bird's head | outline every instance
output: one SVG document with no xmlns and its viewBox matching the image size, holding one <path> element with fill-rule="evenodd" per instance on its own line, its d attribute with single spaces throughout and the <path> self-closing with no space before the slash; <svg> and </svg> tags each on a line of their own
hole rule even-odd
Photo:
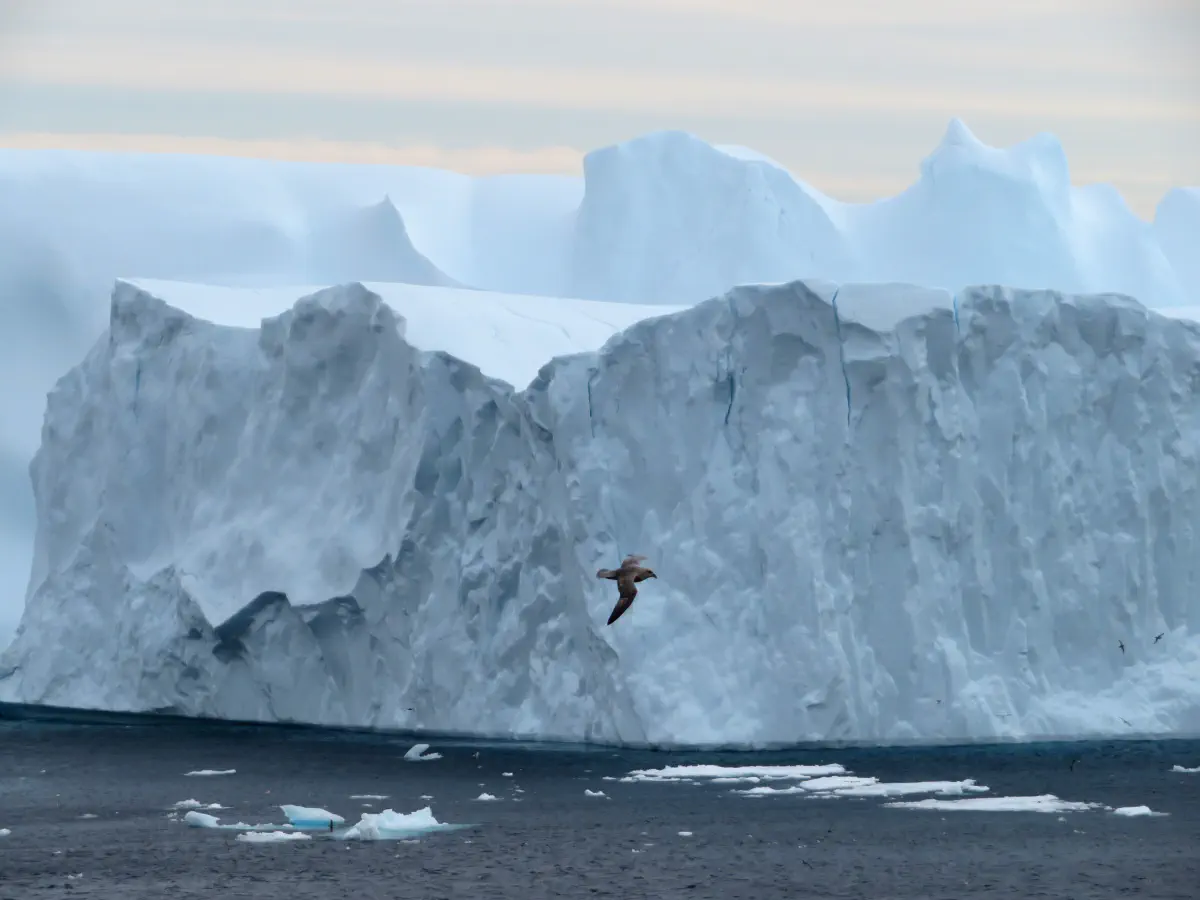
<svg viewBox="0 0 1200 900">
<path fill-rule="evenodd" d="M 648 570 L 646 577 L 649 578 L 655 578 L 656 580 L 657 576 L 656 573 L 652 570 Z"/>
</svg>

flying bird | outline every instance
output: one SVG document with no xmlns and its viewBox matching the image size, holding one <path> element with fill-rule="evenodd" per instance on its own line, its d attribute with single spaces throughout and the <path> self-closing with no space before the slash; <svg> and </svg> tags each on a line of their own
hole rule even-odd
<svg viewBox="0 0 1200 900">
<path fill-rule="evenodd" d="M 1165 633 L 1159 633 L 1155 638 L 1153 642 L 1155 644 L 1157 644 L 1165 635 Z"/>
<path fill-rule="evenodd" d="M 1122 653 L 1125 653 L 1125 646 L 1123 642 L 1124 641 L 1119 640 L 1118 645 Z"/>
<path fill-rule="evenodd" d="M 600 569 L 597 573 L 598 578 L 617 581 L 619 597 L 606 624 L 612 625 L 632 604 L 637 594 L 636 583 L 658 576 L 650 569 L 639 564 L 647 558 L 644 556 L 630 555 L 625 558 L 618 569 Z"/>
</svg>

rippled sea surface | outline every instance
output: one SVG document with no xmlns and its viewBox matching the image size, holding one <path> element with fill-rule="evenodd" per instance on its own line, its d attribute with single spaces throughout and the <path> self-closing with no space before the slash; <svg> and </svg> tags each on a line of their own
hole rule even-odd
<svg viewBox="0 0 1200 900">
<path fill-rule="evenodd" d="M 0 830 L 0 898 L 11 898 L 386 898 L 903 898 L 1195 898 L 1200 895 L 1200 775 L 1171 772 L 1171 766 L 1200 767 L 1200 741 L 1164 741 L 887 749 L 812 749 L 763 753 L 664 753 L 461 742 L 432 743 L 441 760 L 404 761 L 411 738 L 205 724 L 82 724 L 0 720 Z M 1144 806 L 1165 815 L 1128 818 L 1103 809 L 1064 813 L 948 811 L 888 808 L 889 798 L 815 798 L 801 793 L 754 797 L 734 792 L 751 784 L 621 782 L 630 771 L 676 765 L 830 765 L 889 783 L 972 779 L 991 790 L 972 796 L 1055 796 L 1114 808 Z M 318 833 L 311 840 L 257 845 L 236 840 L 238 832 L 189 827 L 171 807 L 184 800 L 223 804 L 222 822 L 283 823 L 280 804 L 321 807 L 356 822 L 362 812 L 431 810 L 438 821 L 471 826 L 400 841 L 349 841 Z M 237 771 L 219 776 L 185 776 L 202 769 Z M 351 795 L 388 795 L 382 801 Z"/>
</svg>

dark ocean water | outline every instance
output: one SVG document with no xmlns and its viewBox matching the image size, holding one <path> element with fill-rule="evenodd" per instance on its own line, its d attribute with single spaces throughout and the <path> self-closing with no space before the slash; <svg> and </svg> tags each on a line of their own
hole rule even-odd
<svg viewBox="0 0 1200 900">
<path fill-rule="evenodd" d="M 1200 775 L 1171 773 L 1171 765 L 1200 766 L 1200 741 L 1162 741 L 885 749 L 805 749 L 764 753 L 668 753 L 451 741 L 432 744 L 443 759 L 413 764 L 401 758 L 414 741 L 390 736 L 192 723 L 152 724 L 78 724 L 0 719 L 0 829 L 0 899 L 63 897 L 144 898 L 687 898 L 1033 898 L 1200 898 Z M 973 779 L 991 789 L 985 796 L 1046 794 L 1118 807 L 1146 805 L 1168 816 L 1124 818 L 1102 810 L 1067 813 L 933 811 L 884 808 L 886 800 L 781 796 L 753 799 L 730 792 L 746 785 L 630 783 L 604 780 L 637 769 L 696 763 L 735 765 L 840 763 L 854 773 L 890 782 Z M 168 818 L 169 807 L 184 799 L 221 803 L 223 821 L 284 822 L 279 803 L 328 808 L 353 823 L 361 812 L 391 807 L 404 814 L 428 805 L 440 821 L 472 826 L 406 841 L 340 841 L 323 834 L 310 841 L 255 846 L 236 841 L 234 832 L 192 828 Z M 186 777 L 188 770 L 233 768 L 234 776 Z M 368 808 L 351 794 L 388 794 Z M 501 799 L 491 803 L 475 800 L 485 790 Z"/>
</svg>

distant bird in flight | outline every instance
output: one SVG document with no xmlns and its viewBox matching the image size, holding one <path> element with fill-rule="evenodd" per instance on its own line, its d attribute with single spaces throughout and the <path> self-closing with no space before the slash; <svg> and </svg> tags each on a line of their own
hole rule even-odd
<svg viewBox="0 0 1200 900">
<path fill-rule="evenodd" d="M 1125 653 L 1125 646 L 1123 642 L 1124 641 L 1119 640 L 1118 645 L 1122 653 Z"/>
<path fill-rule="evenodd" d="M 619 598 L 606 624 L 611 625 L 632 605 L 637 593 L 635 584 L 649 578 L 658 578 L 651 569 L 638 565 L 647 557 L 631 555 L 624 558 L 619 569 L 600 569 L 597 573 L 598 578 L 617 581 Z"/>
<path fill-rule="evenodd" d="M 1159 633 L 1155 638 L 1153 642 L 1155 644 L 1157 644 L 1165 635 L 1165 633 Z"/>
</svg>

